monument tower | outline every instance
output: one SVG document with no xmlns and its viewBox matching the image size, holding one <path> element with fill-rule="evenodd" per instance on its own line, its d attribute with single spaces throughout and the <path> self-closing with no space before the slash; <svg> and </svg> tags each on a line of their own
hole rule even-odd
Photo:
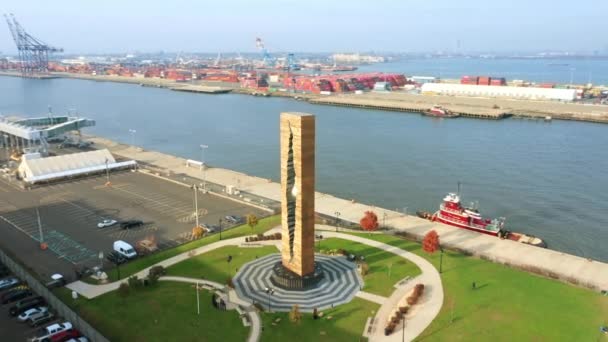
<svg viewBox="0 0 608 342">
<path fill-rule="evenodd" d="M 304 288 L 314 284 L 321 277 L 320 264 L 316 264 L 314 260 L 314 248 L 315 192 L 314 188 L 315 180 L 315 116 L 310 114 L 289 112 L 281 114 L 280 121 L 281 184 L 282 236 L 282 259 L 280 264 L 275 265 L 275 275 L 272 281 L 278 286 L 289 288 Z"/>
</svg>

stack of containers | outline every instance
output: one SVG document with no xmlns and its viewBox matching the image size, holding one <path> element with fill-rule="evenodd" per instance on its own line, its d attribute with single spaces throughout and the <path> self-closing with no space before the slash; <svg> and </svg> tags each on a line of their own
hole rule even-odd
<svg viewBox="0 0 608 342">
<path fill-rule="evenodd" d="M 486 76 L 480 76 L 478 79 L 478 83 L 476 84 L 486 86 L 490 85 L 490 77 Z"/>
<path fill-rule="evenodd" d="M 493 86 L 505 86 L 506 84 L 506 79 L 504 78 L 491 78 L 490 81 L 490 85 Z"/>
<path fill-rule="evenodd" d="M 461 79 L 461 84 L 476 85 L 478 84 L 478 77 L 476 76 L 463 76 Z"/>
</svg>

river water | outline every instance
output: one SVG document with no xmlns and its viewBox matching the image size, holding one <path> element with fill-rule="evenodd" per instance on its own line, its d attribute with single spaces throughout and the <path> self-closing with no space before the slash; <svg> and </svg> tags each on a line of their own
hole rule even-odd
<svg viewBox="0 0 608 342">
<path fill-rule="evenodd" d="M 314 105 L 283 98 L 261 98 L 242 95 L 200 95 L 134 85 L 65 79 L 40 80 L 0 77 L 0 110 L 3 114 L 40 115 L 51 105 L 55 113 L 62 114 L 71 108 L 97 121 L 97 126 L 85 132 L 187 158 L 200 159 L 200 144 L 208 145 L 205 158 L 208 163 L 275 180 L 279 180 L 279 113 L 283 111 L 300 111 L 317 114 L 317 190 L 341 197 L 392 209 L 407 210 L 411 213 L 418 209 L 435 210 L 447 191 L 456 191 L 458 181 L 462 182 L 462 195 L 464 202 L 478 201 L 482 213 L 488 216 L 506 216 L 508 229 L 537 235 L 546 240 L 551 248 L 604 261 L 608 261 L 608 148 L 608 126 L 602 124 L 560 121 L 547 122 L 516 119 L 491 121 L 462 118 L 450 120 L 436 119 L 410 114 Z M 129 129 L 137 130 L 133 136 Z"/>
<path fill-rule="evenodd" d="M 541 83 L 548 82 L 567 84 L 571 81 L 577 84 L 587 84 L 587 83 L 608 85 L 608 58 L 598 59 L 587 58 L 569 59 L 495 59 L 473 58 L 450 58 L 434 59 L 413 58 L 392 62 L 360 66 L 358 71 L 366 72 L 377 71 L 401 73 L 411 76 L 432 76 L 449 79 L 460 79 L 463 75 L 501 77 L 505 77 L 508 81 L 517 79 Z"/>
</svg>

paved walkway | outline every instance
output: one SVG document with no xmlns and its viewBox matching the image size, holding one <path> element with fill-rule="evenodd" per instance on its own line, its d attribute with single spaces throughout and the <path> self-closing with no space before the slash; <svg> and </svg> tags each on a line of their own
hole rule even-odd
<svg viewBox="0 0 608 342">
<path fill-rule="evenodd" d="M 416 311 L 414 315 L 406 321 L 405 338 L 408 341 L 412 340 L 424 331 L 438 314 L 443 304 L 443 289 L 440 276 L 436 268 L 425 259 L 415 254 L 393 246 L 365 238 L 347 234 L 325 231 L 322 235 L 329 237 L 333 237 L 350 240 L 378 248 L 387 252 L 392 253 L 416 264 L 421 269 L 422 274 L 399 286 L 387 300 L 383 302 L 376 315 L 375 324 L 372 332 L 369 337 L 370 341 L 382 341 L 397 342 L 402 340 L 401 334 L 394 333 L 389 336 L 384 336 L 384 326 L 394 312 L 398 304 L 403 298 L 416 284 L 421 283 L 425 285 L 425 290 L 423 298 L 419 304 L 414 307 Z M 326 229 L 332 228 L 327 226 L 322 227 Z"/>
<path fill-rule="evenodd" d="M 503 240 L 493 237 L 418 218 L 395 211 L 381 208 L 351 200 L 338 198 L 328 194 L 316 192 L 315 199 L 315 211 L 334 218 L 336 211 L 340 213 L 339 219 L 358 223 L 365 211 L 374 210 L 383 224 L 421 239 L 431 228 L 438 232 L 445 247 L 458 249 L 500 263 L 532 269 L 537 272 L 556 277 L 564 281 L 575 282 L 582 286 L 598 290 L 608 288 L 608 264 L 548 249 L 539 248 L 508 240 Z M 175 173 L 181 173 L 200 179 L 201 173 L 198 168 L 186 166 L 186 160 L 181 158 L 153 151 L 147 151 L 101 138 L 95 137 L 90 139 L 99 147 L 106 147 L 115 155 L 144 162 Z M 280 184 L 269 179 L 251 176 L 230 170 L 212 167 L 206 170 L 206 179 L 214 183 L 224 185 L 233 185 L 243 191 L 274 201 L 280 201 Z"/>
</svg>

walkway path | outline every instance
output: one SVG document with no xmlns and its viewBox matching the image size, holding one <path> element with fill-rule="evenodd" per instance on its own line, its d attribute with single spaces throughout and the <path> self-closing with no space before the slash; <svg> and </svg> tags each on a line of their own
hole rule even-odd
<svg viewBox="0 0 608 342">
<path fill-rule="evenodd" d="M 420 304 L 415 307 L 416 313 L 406 322 L 405 339 L 408 341 L 412 340 L 424 331 L 430 324 L 437 315 L 442 307 L 444 294 L 440 276 L 435 267 L 425 259 L 417 255 L 399 248 L 387 244 L 361 237 L 348 234 L 339 233 L 328 231 L 323 232 L 324 237 L 333 237 L 350 240 L 371 246 L 399 256 L 416 264 L 421 269 L 422 274 L 397 287 L 397 288 L 389 298 L 383 302 L 376 315 L 375 324 L 374 328 L 370 336 L 370 341 L 384 341 L 397 342 L 402 340 L 401 334 L 394 333 L 388 336 L 384 336 L 384 326 L 394 312 L 398 304 L 404 297 L 416 284 L 421 283 L 425 285 L 425 291 L 424 296 Z M 328 229 L 332 228 L 328 226 L 322 226 L 319 228 Z"/>
<path fill-rule="evenodd" d="M 401 299 L 416 283 L 423 283 L 425 287 L 425 296 L 415 315 L 407 322 L 406 339 L 411 340 L 420 334 L 429 325 L 439 312 L 443 302 L 443 290 L 439 274 L 432 264 L 420 256 L 390 245 L 361 237 L 348 234 L 330 231 L 334 227 L 318 225 L 318 229 L 324 229 L 323 237 L 333 237 L 353 241 L 375 247 L 397 255 L 414 263 L 421 269 L 422 274 L 403 285 L 399 286 L 389 298 L 387 298 L 361 291 L 356 296 L 382 305 L 376 316 L 377 326 L 370 337 L 370 341 L 400 341 L 402 335 L 396 334 L 387 337 L 383 335 L 384 322 L 386 322 Z M 193 250 L 195 255 L 205 253 L 226 246 L 236 246 L 245 244 L 244 237 L 220 241 L 186 252 L 160 262 L 137 273 L 137 277 L 145 277 L 151 267 L 159 265 L 168 267 L 191 257 Z M 125 279 L 108 284 L 96 285 L 89 284 L 79 281 L 68 284 L 68 288 L 89 299 L 117 289 Z M 208 280 L 179 277 L 163 277 L 162 280 L 169 280 L 191 282 L 201 282 L 217 288 L 223 285 Z M 232 301 L 248 307 L 250 304 L 239 299 L 235 293 L 229 293 L 228 298 Z M 251 317 L 252 330 L 261 328 L 255 328 L 257 324 L 261 324 L 259 317 Z M 278 245 L 276 241 L 263 241 L 255 243 L 261 245 Z M 249 341 L 256 341 L 261 330 L 257 330 L 257 335 L 252 332 Z M 274 232 L 279 230 L 278 226 L 268 232 Z"/>
<path fill-rule="evenodd" d="M 494 237 L 433 222 L 395 211 L 381 208 L 351 200 L 338 198 L 328 194 L 316 192 L 315 199 L 315 211 L 334 218 L 337 211 L 341 220 L 358 223 L 365 211 L 372 210 L 382 219 L 382 224 L 411 235 L 421 240 L 426 233 L 433 228 L 441 237 L 442 244 L 448 248 L 455 248 L 492 261 L 532 270 L 545 275 L 549 275 L 568 282 L 575 282 L 579 285 L 598 290 L 608 289 L 608 264 L 548 249 L 539 248 L 508 240 L 502 240 Z M 199 168 L 187 167 L 185 159 L 153 151 L 148 151 L 96 137 L 91 137 L 97 146 L 107 148 L 115 155 L 137 160 L 177 174 L 183 174 L 199 179 L 201 175 Z M 211 182 L 225 186 L 232 185 L 245 192 L 273 201 L 280 201 L 280 184 L 269 179 L 251 176 L 235 171 L 212 167 L 206 170 L 206 179 Z"/>
</svg>

